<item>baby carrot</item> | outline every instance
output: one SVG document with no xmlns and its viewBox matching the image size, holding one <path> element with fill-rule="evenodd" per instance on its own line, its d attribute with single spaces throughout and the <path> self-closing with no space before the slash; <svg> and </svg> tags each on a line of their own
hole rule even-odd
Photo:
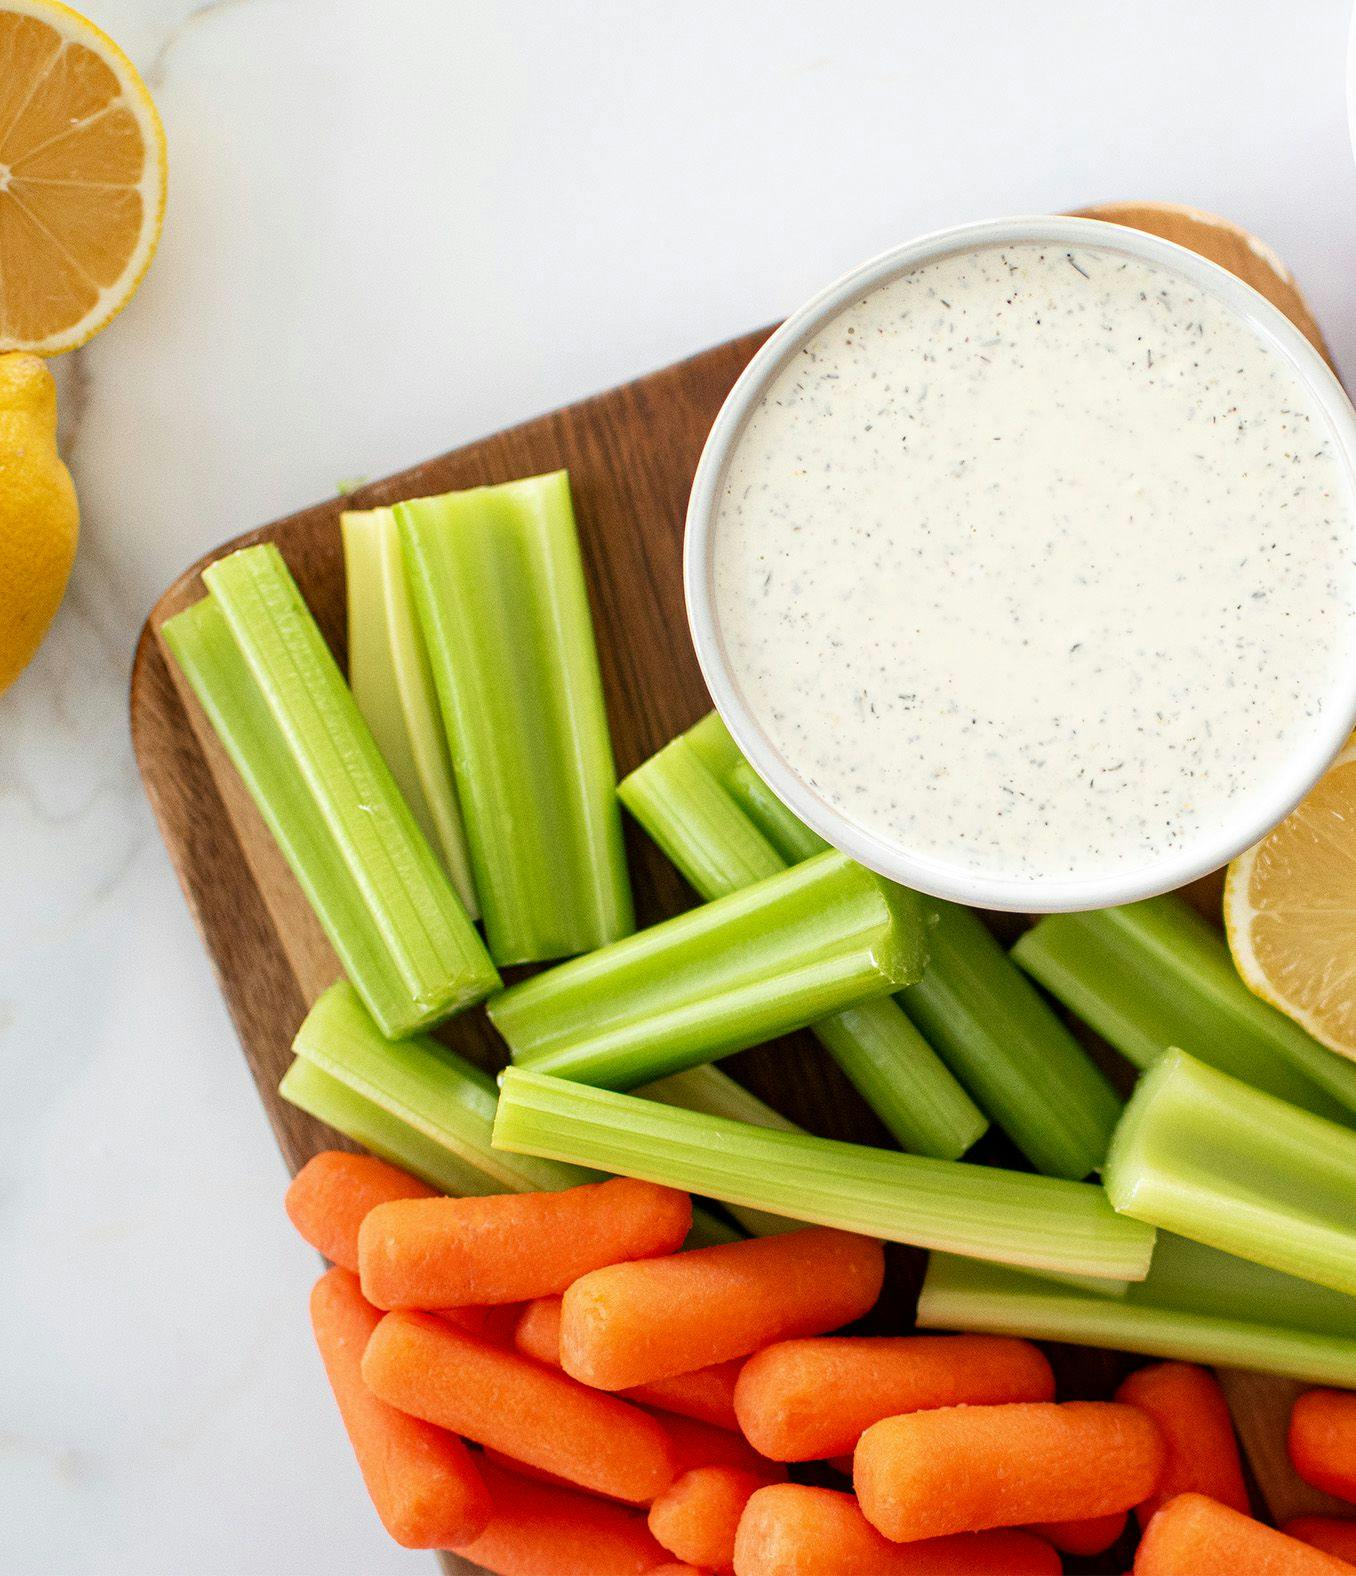
<svg viewBox="0 0 1356 1576">
<path fill-rule="evenodd" d="M 779 1483 L 786 1479 L 785 1467 L 763 1456 L 746 1441 L 742 1434 L 673 1414 L 655 1414 L 669 1439 L 677 1476 L 698 1468 L 717 1466 L 738 1469 L 759 1477 L 763 1483 Z"/>
<path fill-rule="evenodd" d="M 724 1570 L 733 1562 L 737 1527 L 746 1504 L 753 1494 L 765 1485 L 765 1479 L 734 1467 L 711 1466 L 693 1469 L 679 1477 L 650 1507 L 648 1522 L 651 1533 L 666 1550 L 690 1564 Z"/>
<path fill-rule="evenodd" d="M 1186 1493 L 1169 1500 L 1151 1519 L 1138 1547 L 1133 1576 L 1246 1576 L 1351 1576 L 1349 1564 L 1200 1494 Z"/>
<path fill-rule="evenodd" d="M 1228 1405 L 1221 1386 L 1211 1373 L 1198 1365 L 1173 1361 L 1149 1365 L 1130 1374 L 1116 1392 L 1116 1399 L 1147 1412 L 1157 1423 L 1166 1448 L 1166 1462 L 1156 1490 L 1136 1512 L 1142 1527 L 1162 1504 L 1179 1493 L 1198 1492 L 1247 1515 L 1250 1507 Z"/>
<path fill-rule="evenodd" d="M 888 1542 L 865 1520 L 851 1494 L 794 1483 L 760 1489 L 748 1502 L 737 1533 L 734 1560 L 735 1576 L 1059 1576 L 1061 1560 L 1048 1543 L 1021 1531 L 996 1531 L 959 1535 L 906 1544 Z"/>
<path fill-rule="evenodd" d="M 646 1573 L 646 1576 L 704 1576 L 704 1573 L 689 1564 L 677 1562 L 671 1562 L 657 1567 Z"/>
<path fill-rule="evenodd" d="M 327 1150 L 310 1159 L 293 1177 L 285 1196 L 285 1208 L 291 1222 L 303 1239 L 330 1261 L 356 1274 L 358 1270 L 358 1235 L 363 1218 L 375 1206 L 395 1200 L 434 1198 L 435 1190 L 409 1174 L 374 1157 Z"/>
<path fill-rule="evenodd" d="M 1294 1403 L 1288 1433 L 1288 1447 L 1291 1461 L 1300 1477 L 1313 1486 L 1345 1500 L 1356 1502 L 1356 1393 L 1329 1389 L 1314 1389 L 1301 1394 Z"/>
<path fill-rule="evenodd" d="M 733 1359 L 620 1392 L 624 1397 L 728 1431 L 739 1431 L 734 1402 L 735 1387 L 742 1364 L 741 1359 Z"/>
<path fill-rule="evenodd" d="M 396 1541 L 408 1548 L 440 1548 L 477 1535 L 489 1522 L 491 1500 L 467 1448 L 454 1435 L 395 1409 L 371 1393 L 361 1377 L 362 1352 L 382 1316 L 362 1298 L 356 1276 L 342 1267 L 334 1267 L 317 1281 L 310 1298 L 311 1319 L 316 1342 L 366 1485 L 382 1523 Z"/>
<path fill-rule="evenodd" d="M 1109 1402 L 1046 1402 L 945 1408 L 906 1414 L 878 1422 L 864 1432 L 855 1452 L 854 1483 L 864 1515 L 886 1537 L 904 1542 L 962 1532 L 1104 1516 L 1141 1503 L 1155 1488 L 1166 1454 L 1156 1423 L 1137 1408 Z"/>
<path fill-rule="evenodd" d="M 453 1545 L 458 1554 L 500 1576 L 624 1576 L 647 1576 L 666 1555 L 649 1533 L 644 1518 L 633 1511 L 570 1489 L 540 1484 L 487 1463 L 482 1470 L 494 1504 L 494 1513 L 485 1531 L 473 1540 Z"/>
<path fill-rule="evenodd" d="M 730 1430 L 739 1429 L 734 1406 L 735 1385 L 743 1363 L 736 1359 L 619 1392 L 624 1398 Z M 520 1351 L 541 1361 L 560 1367 L 561 1297 L 538 1298 L 524 1307 L 514 1332 L 514 1341 Z"/>
<path fill-rule="evenodd" d="M 1124 1533 L 1128 1517 L 1125 1511 L 1102 1516 L 1071 1521 L 1055 1521 L 1035 1524 L 1025 1529 L 1047 1541 L 1061 1552 L 1081 1556 L 1091 1556 L 1103 1553 L 1114 1545 Z"/>
<path fill-rule="evenodd" d="M 368 1386 L 389 1404 L 584 1487 L 632 1503 L 647 1503 L 671 1483 L 676 1471 L 668 1438 L 656 1419 L 629 1403 L 588 1389 L 560 1373 L 423 1313 L 398 1312 L 387 1315 L 372 1334 L 361 1369 Z"/>
<path fill-rule="evenodd" d="M 562 1297 L 558 1295 L 533 1299 L 525 1304 L 514 1329 L 513 1340 L 518 1350 L 540 1362 L 555 1366 L 560 1366 L 560 1334 Z"/>
<path fill-rule="evenodd" d="M 879 1241 L 827 1228 L 812 1228 L 594 1270 L 573 1283 L 564 1294 L 561 1339 L 561 1361 L 568 1374 L 605 1390 L 621 1390 L 747 1355 L 776 1340 L 830 1331 L 863 1315 L 875 1302 L 883 1281 L 883 1252 Z"/>
<path fill-rule="evenodd" d="M 606 1265 L 677 1251 L 691 1226 L 691 1200 L 685 1193 L 627 1177 L 555 1191 L 397 1201 L 377 1207 L 366 1217 L 359 1235 L 360 1272 L 367 1300 L 385 1309 L 509 1303 L 561 1292 L 582 1275 Z"/>
<path fill-rule="evenodd" d="M 500 1346 L 512 1346 L 515 1332 L 522 1310 L 521 1305 L 498 1306 L 464 1306 L 427 1310 L 467 1332 L 479 1336 Z"/>
<path fill-rule="evenodd" d="M 1356 1565 L 1356 1520 L 1314 1515 L 1297 1517 L 1285 1523 L 1281 1529 L 1287 1536 L 1297 1539 L 1350 1564 Z"/>
<path fill-rule="evenodd" d="M 986 1335 L 794 1339 L 767 1347 L 745 1362 L 736 1386 L 735 1407 L 739 1424 L 748 1439 L 765 1455 L 788 1462 L 823 1459 L 851 1452 L 865 1429 L 884 1418 L 911 1411 L 956 1405 L 1053 1400 L 1056 1385 L 1048 1362 L 1038 1348 L 1026 1340 Z"/>
</svg>

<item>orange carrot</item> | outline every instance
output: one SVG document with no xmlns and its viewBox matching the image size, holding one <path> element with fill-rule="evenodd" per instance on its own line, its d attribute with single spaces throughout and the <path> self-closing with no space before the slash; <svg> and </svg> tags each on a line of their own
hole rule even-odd
<svg viewBox="0 0 1356 1576">
<path fill-rule="evenodd" d="M 513 1339 L 518 1350 L 538 1361 L 560 1367 L 560 1337 L 562 1298 L 556 1295 L 534 1299 L 525 1304 L 515 1327 Z"/>
<path fill-rule="evenodd" d="M 812 1228 L 595 1270 L 572 1284 L 564 1294 L 560 1352 L 566 1373 L 605 1390 L 621 1390 L 747 1355 L 776 1340 L 826 1332 L 859 1317 L 875 1303 L 883 1278 L 883 1250 L 875 1240 L 825 1228 Z"/>
<path fill-rule="evenodd" d="M 864 1429 L 885 1418 L 906 1412 L 955 1405 L 1054 1400 L 1055 1386 L 1049 1363 L 1037 1347 L 1025 1340 L 989 1335 L 864 1338 L 835 1337 L 784 1341 L 763 1349 L 744 1364 L 737 1383 L 735 1406 L 739 1426 L 762 1454 L 784 1461 L 817 1460 L 852 1452 Z"/>
<path fill-rule="evenodd" d="M 1061 1560 L 1048 1543 L 1021 1531 L 995 1531 L 939 1538 L 905 1545 L 889 1542 L 868 1524 L 852 1495 L 794 1483 L 760 1489 L 750 1500 L 738 1527 L 734 1559 L 735 1576 L 1059 1576 Z"/>
<path fill-rule="evenodd" d="M 562 1374 L 426 1314 L 399 1311 L 384 1318 L 373 1333 L 362 1364 L 363 1377 L 374 1392 L 391 1405 L 589 1489 L 633 1503 L 648 1503 L 674 1479 L 675 1467 L 669 1439 L 653 1417 L 629 1403 L 588 1389 Z"/>
<path fill-rule="evenodd" d="M 1048 1521 L 1080 1520 L 1126 1510 L 1154 1491 L 1166 1454 L 1156 1423 L 1136 1408 L 1110 1402 L 1045 1403 L 943 1408 L 884 1419 L 864 1432 L 855 1454 L 854 1483 L 864 1515 L 884 1536 L 902 1541 Z"/>
<path fill-rule="evenodd" d="M 767 1481 L 752 1473 L 730 1467 L 713 1466 L 694 1469 L 680 1476 L 650 1507 L 648 1523 L 652 1535 L 667 1551 L 693 1565 L 724 1569 L 733 1562 L 737 1528 L 747 1502 Z"/>
<path fill-rule="evenodd" d="M 1126 1511 L 1080 1520 L 1037 1523 L 1025 1529 L 1045 1539 L 1061 1552 L 1081 1556 L 1091 1556 L 1103 1553 L 1114 1545 L 1124 1533 L 1128 1517 Z"/>
<path fill-rule="evenodd" d="M 436 1191 L 416 1178 L 372 1156 L 327 1150 L 309 1160 L 293 1178 L 285 1195 L 285 1209 L 297 1232 L 329 1261 L 357 1274 L 359 1229 L 366 1214 L 376 1206 L 396 1200 L 436 1198 Z"/>
<path fill-rule="evenodd" d="M 729 1431 L 739 1431 L 734 1406 L 734 1394 L 742 1359 L 734 1359 L 619 1392 L 626 1398 Z"/>
<path fill-rule="evenodd" d="M 579 1486 L 569 1480 L 526 1463 L 519 1461 L 492 1447 L 481 1447 L 481 1460 L 503 1470 L 533 1481 L 577 1492 Z M 620 1504 L 627 1504 L 628 1509 L 635 1509 L 626 1501 L 613 1501 Z"/>
<path fill-rule="evenodd" d="M 626 1398 L 730 1430 L 739 1429 L 734 1407 L 734 1391 L 742 1363 L 737 1359 L 618 1392 Z M 558 1296 L 537 1299 L 526 1305 L 513 1334 L 518 1349 L 540 1361 L 560 1366 L 560 1334 L 562 1298 Z"/>
<path fill-rule="evenodd" d="M 657 1567 L 646 1573 L 646 1576 L 704 1576 L 704 1573 L 689 1564 L 677 1562 L 671 1562 Z"/>
<path fill-rule="evenodd" d="M 1341 1560 L 1290 1537 L 1204 1495 L 1187 1492 L 1168 1501 L 1151 1519 L 1139 1546 L 1134 1565 L 1134 1576 L 1350 1576 L 1350 1566 Z"/>
<path fill-rule="evenodd" d="M 363 1352 L 382 1315 L 363 1300 L 355 1275 L 336 1266 L 317 1281 L 310 1298 L 311 1319 L 316 1342 L 366 1485 L 382 1523 L 396 1541 L 408 1548 L 441 1548 L 477 1535 L 489 1523 L 491 1500 L 467 1448 L 454 1435 L 395 1409 L 369 1392 L 360 1372 Z"/>
<path fill-rule="evenodd" d="M 644 1518 L 635 1512 L 572 1490 L 536 1483 L 486 1463 L 482 1470 L 493 1500 L 494 1514 L 484 1532 L 477 1538 L 453 1546 L 459 1554 L 499 1576 L 612 1576 L 647 1576 L 666 1555 L 649 1533 Z"/>
<path fill-rule="evenodd" d="M 364 1219 L 359 1235 L 359 1262 L 364 1294 L 374 1305 L 389 1309 L 511 1303 L 560 1292 L 588 1271 L 630 1260 L 675 1252 L 691 1227 L 691 1201 L 686 1193 L 624 1177 L 557 1191 L 397 1201 L 379 1206 Z"/>
<path fill-rule="evenodd" d="M 1294 1404 L 1289 1427 L 1288 1447 L 1291 1460 L 1298 1475 L 1311 1485 L 1337 1497 L 1356 1502 L 1356 1393 L 1327 1389 L 1314 1389 L 1301 1394 Z"/>
<path fill-rule="evenodd" d="M 1166 1464 L 1154 1494 L 1136 1510 L 1142 1528 L 1166 1500 L 1186 1491 L 1200 1493 L 1247 1514 L 1250 1507 L 1228 1405 L 1221 1386 L 1211 1373 L 1197 1365 L 1173 1361 L 1146 1366 L 1129 1375 L 1116 1392 L 1116 1399 L 1147 1412 L 1157 1423 L 1167 1451 Z"/>
<path fill-rule="evenodd" d="M 678 1476 L 697 1468 L 716 1466 L 735 1468 L 757 1476 L 766 1484 L 783 1482 L 787 1476 L 785 1468 L 761 1455 L 739 1434 L 678 1415 L 656 1414 L 656 1419 L 662 1425 L 669 1440 Z"/>
<path fill-rule="evenodd" d="M 470 1333 L 491 1341 L 496 1345 L 509 1346 L 513 1344 L 516 1328 L 522 1313 L 522 1305 L 511 1304 L 499 1306 L 466 1306 L 429 1310 L 437 1316 Z"/>
<path fill-rule="evenodd" d="M 1356 1520 L 1314 1515 L 1297 1517 L 1285 1523 L 1281 1530 L 1288 1536 L 1297 1539 L 1350 1564 L 1356 1565 Z"/>
</svg>

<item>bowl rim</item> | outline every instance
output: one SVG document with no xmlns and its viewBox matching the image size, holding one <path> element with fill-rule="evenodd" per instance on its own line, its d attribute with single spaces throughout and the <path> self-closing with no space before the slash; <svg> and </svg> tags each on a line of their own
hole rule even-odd
<svg viewBox="0 0 1356 1576">
<path fill-rule="evenodd" d="M 932 896 L 990 909 L 1037 913 L 1086 910 L 1143 899 L 1182 886 L 1218 868 L 1265 836 L 1309 791 L 1356 728 L 1356 659 L 1330 698 L 1326 721 L 1265 785 L 1265 792 L 1246 796 L 1251 809 L 1222 817 L 1217 829 L 1143 865 L 1093 876 L 1007 877 L 973 870 L 899 845 L 849 819 L 811 789 L 771 742 L 740 692 L 723 648 L 713 594 L 714 525 L 724 472 L 745 425 L 769 384 L 801 346 L 856 296 L 922 264 L 965 250 L 1004 244 L 1084 245 L 1112 249 L 1167 268 L 1221 300 L 1289 361 L 1328 421 L 1344 469 L 1356 524 L 1356 412 L 1329 364 L 1296 326 L 1258 291 L 1220 265 L 1172 241 L 1108 221 L 1074 216 L 1022 215 L 948 226 L 885 251 L 843 274 L 790 315 L 757 351 L 730 391 L 709 432 L 694 477 L 686 518 L 682 571 L 689 625 L 700 667 L 717 710 L 753 769 L 797 816 L 836 848 L 879 874 Z"/>
</svg>

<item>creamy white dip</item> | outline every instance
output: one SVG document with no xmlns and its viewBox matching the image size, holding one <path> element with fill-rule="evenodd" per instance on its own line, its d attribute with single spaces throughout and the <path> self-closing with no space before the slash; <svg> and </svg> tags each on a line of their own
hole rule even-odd
<svg viewBox="0 0 1356 1576">
<path fill-rule="evenodd" d="M 1322 732 L 1352 659 L 1356 566 L 1351 487 L 1326 418 L 1288 359 L 1230 307 L 1175 272 L 1108 249 L 1017 244 L 966 252 L 905 271 L 847 306 L 794 356 L 750 415 L 722 477 L 713 534 L 714 613 L 734 682 L 777 753 L 822 800 L 880 839 L 980 874 L 1007 878 L 1093 876 L 1148 864 L 1201 837 L 1301 744 Z"/>
</svg>

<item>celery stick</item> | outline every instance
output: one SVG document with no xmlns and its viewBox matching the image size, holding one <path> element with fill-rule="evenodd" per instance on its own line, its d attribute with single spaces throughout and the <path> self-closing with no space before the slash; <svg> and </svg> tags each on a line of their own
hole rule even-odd
<svg viewBox="0 0 1356 1576">
<path fill-rule="evenodd" d="M 1101 1297 L 1124 1298 L 1128 1293 L 1132 1284 L 1139 1284 L 1123 1280 L 1111 1280 L 1063 1273 L 1027 1267 L 1025 1273 Z"/>
<path fill-rule="evenodd" d="M 960 1162 L 914 1156 L 696 1113 L 512 1067 L 503 1076 L 493 1142 L 502 1149 L 599 1167 L 814 1223 L 900 1241 L 1076 1275 L 1134 1281 L 1147 1273 L 1154 1237 L 1152 1230 L 1113 1213 L 1100 1187 Z"/>
<path fill-rule="evenodd" d="M 735 801 L 686 736 L 681 734 L 621 781 L 617 790 L 620 800 L 705 902 L 785 870 L 788 863 Z"/>
<path fill-rule="evenodd" d="M 456 1196 L 477 1196 L 504 1190 L 502 1182 L 350 1087 L 300 1055 L 291 1064 L 279 1085 L 280 1096 L 385 1160 L 417 1176 L 443 1192 Z"/>
<path fill-rule="evenodd" d="M 1356 1133 L 1255 1089 L 1178 1050 L 1171 1050 L 1142 1076 L 1117 1129 L 1103 1176 L 1108 1197 L 1119 1212 L 1266 1266 L 1352 1295 L 1356 1286 Z"/>
<path fill-rule="evenodd" d="M 1356 1340 L 1356 1298 L 1228 1254 L 1170 1232 L 1159 1231 L 1149 1277 L 1135 1288 L 1135 1299 L 1186 1312 L 1241 1320 L 1254 1324 L 1273 1324 Z"/>
<path fill-rule="evenodd" d="M 567 473 L 562 472 L 400 504 L 395 509 L 416 606 L 441 703 L 490 951 L 498 963 L 534 962 L 594 950 L 631 932 L 634 920 L 615 791 L 616 777 Z"/>
<path fill-rule="evenodd" d="M 884 996 L 815 1023 L 811 1028 L 903 1148 L 940 1158 L 957 1158 L 975 1143 L 988 1125 L 981 1113 L 894 1002 Z M 689 736 L 680 736 L 631 774 L 618 787 L 623 802 L 703 899 L 713 900 L 786 868 L 786 863 L 711 770 Z"/>
<path fill-rule="evenodd" d="M 720 1116 L 782 1131 L 802 1132 L 796 1124 L 773 1109 L 714 1066 L 702 1064 L 633 1090 L 636 1095 L 686 1110 Z M 803 1223 L 783 1216 L 727 1203 L 725 1208 L 751 1236 L 766 1236 L 800 1228 Z"/>
<path fill-rule="evenodd" d="M 516 984 L 494 998 L 487 1009 L 518 1064 L 604 1085 L 631 1087 L 766 1040 L 916 979 L 922 971 L 922 935 L 916 902 L 838 854 L 828 854 L 701 906 L 607 947 Z"/>
<path fill-rule="evenodd" d="M 897 997 L 907 1015 L 986 1110 L 1037 1169 L 1051 1175 L 1079 1179 L 1101 1166 L 1122 1105 L 1111 1085 L 1009 958 L 975 911 L 939 900 L 924 900 L 933 922 L 928 931 L 929 966 L 922 979 Z"/>
<path fill-rule="evenodd" d="M 940 900 L 923 899 L 931 923 L 928 930 L 929 963 L 921 981 L 898 994 L 898 1004 L 987 1115 L 999 1124 L 1036 1169 L 1051 1175 L 1079 1180 L 1101 1165 L 1121 1104 L 1101 1072 L 1011 962 L 975 912 Z M 713 715 L 700 723 L 709 755 L 720 762 L 731 792 L 767 839 L 789 860 L 800 860 L 827 846 L 770 791 L 744 759 L 729 760 L 733 742 Z"/>
<path fill-rule="evenodd" d="M 499 980 L 477 935 L 405 807 L 304 607 L 285 598 L 282 617 L 303 652 L 314 642 L 314 698 L 299 679 L 261 684 L 249 665 L 217 597 L 209 596 L 165 623 L 161 632 L 300 884 L 343 966 L 381 1022 L 394 1035 L 436 1020 L 485 995 Z M 215 568 L 245 557 L 263 570 L 271 588 L 295 591 L 273 547 L 245 550 Z M 304 725 L 272 708 L 284 696 L 308 714 Z M 324 802 L 313 788 L 313 777 L 331 772 Z M 341 741 L 346 759 L 338 766 L 330 750 Z M 313 753 L 316 735 L 316 721 L 328 747 Z M 364 802 L 372 807 L 365 825 L 358 809 Z M 356 815 L 359 835 L 351 835 L 347 821 Z"/>
<path fill-rule="evenodd" d="M 599 1178 L 595 1171 L 554 1162 L 511 1157 L 492 1147 L 492 1132 L 498 1098 L 494 1079 L 438 1041 L 424 1034 L 397 1041 L 384 1037 L 355 992 L 343 981 L 325 991 L 310 1010 L 293 1043 L 293 1051 L 482 1175 L 481 1193 L 556 1189 Z"/>
<path fill-rule="evenodd" d="M 686 730 L 682 735 L 713 775 L 728 789 L 730 772 L 745 759 L 717 711 L 711 711 Z"/>
<path fill-rule="evenodd" d="M 1198 1311 L 1177 1306 L 1156 1287 L 1154 1269 L 1122 1299 L 1097 1296 L 1001 1265 L 935 1252 L 931 1257 L 917 1308 L 917 1324 L 922 1328 L 1014 1335 L 1137 1352 L 1145 1355 L 1253 1369 L 1320 1385 L 1356 1386 L 1356 1333 L 1312 1329 L 1288 1322 L 1285 1302 L 1278 1298 L 1268 1321 L 1252 1321 L 1245 1311 Z"/>
<path fill-rule="evenodd" d="M 380 508 L 367 511 L 344 511 L 340 517 L 346 569 L 349 681 L 356 703 L 418 824 L 441 859 L 470 917 L 478 914 L 463 826 L 431 670 L 409 592 L 398 531 L 392 510 Z"/>
<path fill-rule="evenodd" d="M 899 1144 L 910 1152 L 942 1159 L 957 1159 L 973 1146 L 989 1127 L 986 1117 L 892 998 L 882 996 L 815 1022 L 811 1029 Z"/>
<path fill-rule="evenodd" d="M 797 863 L 827 849 L 830 845 L 796 816 L 770 789 L 742 757 L 729 768 L 728 781 L 732 795 L 788 862 Z"/>
<path fill-rule="evenodd" d="M 1222 935 L 1180 897 L 1169 895 L 1111 909 L 1046 916 L 1012 949 L 1015 960 L 1072 1011 L 1139 1068 L 1149 1068 L 1169 1046 L 1178 1046 L 1220 1070 L 1318 1115 L 1349 1122 L 1356 1111 L 1356 1065 L 1317 1043 L 1288 1018 L 1253 995 L 1238 979 Z"/>
<path fill-rule="evenodd" d="M 283 1096 L 383 1157 L 457 1196 L 517 1191 L 553 1190 L 599 1179 L 599 1172 L 574 1166 L 505 1155 L 490 1144 L 498 1091 L 491 1077 L 427 1035 L 396 1042 L 384 1038 L 352 988 L 342 981 L 323 994 L 311 1009 L 293 1044 L 297 1057 L 279 1087 Z M 739 1239 L 739 1232 L 697 1205 L 687 1245 L 701 1246 Z"/>
<path fill-rule="evenodd" d="M 635 1095 L 687 1110 L 726 1118 L 781 1131 L 796 1132 L 805 1131 L 799 1125 L 768 1105 L 718 1068 L 710 1065 L 700 1065 L 681 1071 L 632 1090 Z"/>
</svg>

